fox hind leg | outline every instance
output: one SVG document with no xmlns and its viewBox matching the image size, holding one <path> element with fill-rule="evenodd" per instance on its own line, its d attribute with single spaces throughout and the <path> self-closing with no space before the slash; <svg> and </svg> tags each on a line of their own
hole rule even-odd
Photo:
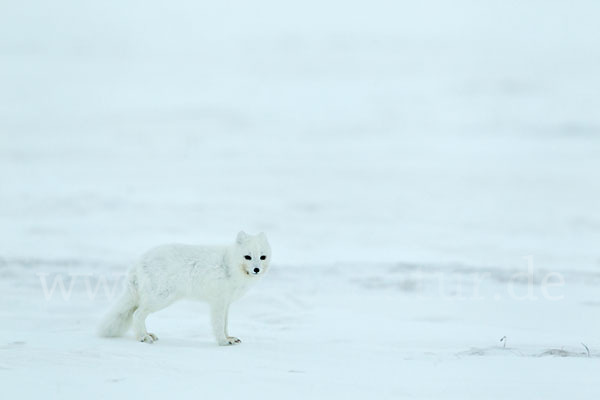
<svg viewBox="0 0 600 400">
<path fill-rule="evenodd" d="M 140 307 L 134 312 L 133 317 L 133 328 L 136 339 L 142 342 L 148 343 L 152 343 L 158 340 L 158 338 L 155 334 L 147 332 L 145 321 L 147 317 L 151 312 L 147 308 Z"/>
</svg>

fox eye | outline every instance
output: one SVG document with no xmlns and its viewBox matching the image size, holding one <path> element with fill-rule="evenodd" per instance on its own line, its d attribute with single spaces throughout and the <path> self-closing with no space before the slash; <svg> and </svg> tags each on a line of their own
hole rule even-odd
<svg viewBox="0 0 600 400">
<path fill-rule="evenodd" d="M 252 257 L 250 255 L 246 255 L 243 257 L 247 260 L 252 260 Z"/>
<path fill-rule="evenodd" d="M 260 258 L 260 260 L 265 260 L 266 258 L 265 254 L 264 256 L 263 254 Z"/>
</svg>

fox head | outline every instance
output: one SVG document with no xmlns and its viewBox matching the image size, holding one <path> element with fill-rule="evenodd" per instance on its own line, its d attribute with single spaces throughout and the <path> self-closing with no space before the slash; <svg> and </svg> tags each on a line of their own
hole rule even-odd
<svg viewBox="0 0 600 400">
<path fill-rule="evenodd" d="M 233 251 L 234 263 L 241 266 L 242 271 L 247 275 L 252 277 L 262 275 L 268 270 L 271 257 L 271 249 L 265 234 L 262 232 L 256 235 L 247 235 L 244 231 L 240 231 L 237 236 Z"/>
</svg>

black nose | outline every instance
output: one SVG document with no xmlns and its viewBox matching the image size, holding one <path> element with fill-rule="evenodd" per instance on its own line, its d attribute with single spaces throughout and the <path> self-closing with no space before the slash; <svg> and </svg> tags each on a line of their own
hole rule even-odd
<svg viewBox="0 0 600 400">
<path fill-rule="evenodd" d="M 253 271 L 255 273 L 259 273 L 260 271 L 260 269 L 258 268 L 254 268 Z"/>
</svg>

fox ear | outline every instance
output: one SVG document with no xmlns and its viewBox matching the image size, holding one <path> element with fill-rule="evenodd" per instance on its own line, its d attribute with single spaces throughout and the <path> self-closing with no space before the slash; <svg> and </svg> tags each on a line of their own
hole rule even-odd
<svg viewBox="0 0 600 400">
<path fill-rule="evenodd" d="M 257 234 L 257 238 L 258 237 L 262 239 L 266 240 L 266 236 L 264 232 L 259 232 L 261 233 Z"/>
<path fill-rule="evenodd" d="M 239 244 L 241 244 L 247 240 L 248 236 L 244 231 L 240 231 L 237 236 L 236 241 Z"/>
</svg>

